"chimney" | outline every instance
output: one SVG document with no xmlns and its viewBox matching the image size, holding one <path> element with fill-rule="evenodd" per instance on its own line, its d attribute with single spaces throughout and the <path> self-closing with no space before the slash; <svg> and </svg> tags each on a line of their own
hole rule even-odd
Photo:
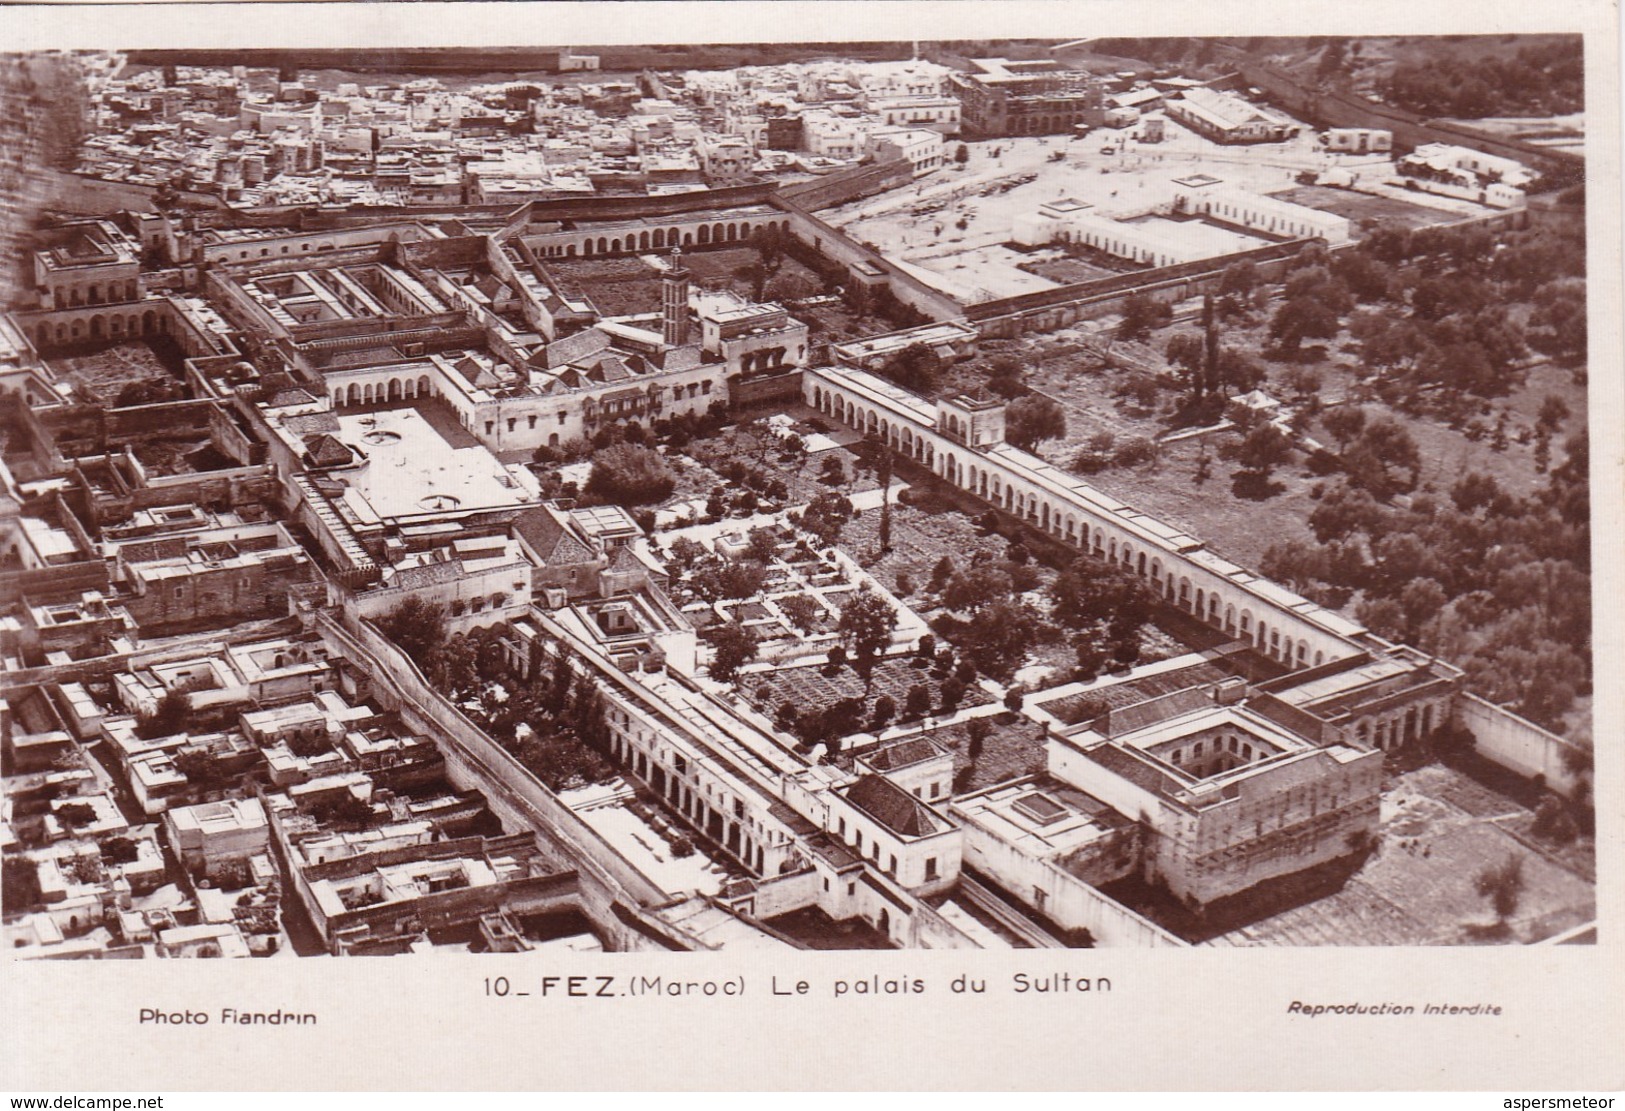
<svg viewBox="0 0 1625 1111">
<path fill-rule="evenodd" d="M 667 347 L 679 347 L 688 344 L 689 315 L 688 296 L 690 272 L 681 265 L 680 248 L 674 247 L 662 283 L 663 341 Z"/>
</svg>

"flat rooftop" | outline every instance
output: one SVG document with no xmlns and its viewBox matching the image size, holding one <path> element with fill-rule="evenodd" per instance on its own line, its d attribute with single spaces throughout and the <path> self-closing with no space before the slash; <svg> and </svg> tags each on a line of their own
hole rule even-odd
<svg viewBox="0 0 1625 1111">
<path fill-rule="evenodd" d="M 453 447 L 416 408 L 398 408 L 370 412 L 339 412 L 340 438 L 366 456 L 367 465 L 341 474 L 350 487 L 342 500 L 362 523 L 435 514 L 517 507 L 537 503 L 541 496 L 533 475 L 521 468 L 508 468 L 483 446 Z"/>
<path fill-rule="evenodd" d="M 1064 856 L 1098 841 L 1131 822 L 1102 801 L 1068 785 L 1044 776 L 1002 784 L 954 802 L 951 808 L 1030 857 L 1045 858 Z"/>
</svg>

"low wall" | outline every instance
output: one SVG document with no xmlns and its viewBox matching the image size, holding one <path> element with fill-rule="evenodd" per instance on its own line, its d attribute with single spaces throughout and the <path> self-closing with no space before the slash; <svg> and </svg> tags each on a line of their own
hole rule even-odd
<svg viewBox="0 0 1625 1111">
<path fill-rule="evenodd" d="M 802 394 L 802 373 L 798 370 L 766 378 L 736 381 L 729 385 L 729 403 L 738 410 L 778 402 L 799 402 Z"/>
<path fill-rule="evenodd" d="M 819 877 L 817 872 L 811 869 L 788 875 L 758 880 L 745 910 L 755 919 L 769 919 L 817 904 L 819 900 Z"/>
<path fill-rule="evenodd" d="M 1476 750 L 1488 759 L 1519 774 L 1539 780 L 1552 789 L 1572 797 L 1582 779 L 1565 765 L 1565 753 L 1573 758 L 1585 752 L 1579 746 L 1473 694 L 1464 693 L 1456 701 L 1455 724 L 1473 733 Z"/>
<path fill-rule="evenodd" d="M 989 878 L 1029 906 L 1037 904 L 1036 892 L 1041 889 L 1045 894 L 1043 914 L 1067 931 L 1086 929 L 1099 947 L 1187 947 L 1185 942 L 1047 860 L 1029 857 L 972 823 L 965 823 L 965 866 Z"/>
<path fill-rule="evenodd" d="M 95 559 L 72 563 L 0 572 L 0 597 L 11 599 L 26 597 L 36 600 L 79 594 L 93 590 L 107 594 L 109 590 L 108 566 L 105 560 Z"/>
</svg>

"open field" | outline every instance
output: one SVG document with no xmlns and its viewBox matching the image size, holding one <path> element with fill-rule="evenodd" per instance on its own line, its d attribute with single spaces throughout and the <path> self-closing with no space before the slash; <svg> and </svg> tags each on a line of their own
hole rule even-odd
<svg viewBox="0 0 1625 1111">
<path fill-rule="evenodd" d="M 1021 256 L 1000 246 L 1010 238 L 1014 219 L 1060 197 L 1070 197 L 1112 212 L 1139 213 L 1172 200 L 1175 178 L 1203 172 L 1248 190 L 1266 193 L 1294 187 L 1297 173 L 1370 162 L 1370 157 L 1332 154 L 1320 149 L 1312 127 L 1285 142 L 1239 147 L 1216 144 L 1168 120 L 1164 142 L 1152 144 L 1135 140 L 1135 129 L 1100 130 L 1083 137 L 1007 138 L 967 143 L 970 159 L 963 170 L 946 168 L 924 178 L 911 190 L 903 189 L 838 207 L 825 216 L 855 237 L 940 279 L 944 287 L 962 294 L 1003 296 L 1044 287 L 1047 274 L 1020 271 Z M 1216 248 L 1240 250 L 1236 232 L 1210 227 Z"/>
<path fill-rule="evenodd" d="M 1365 221 L 1379 221 L 1387 227 L 1410 229 L 1450 222 L 1460 218 L 1458 214 L 1397 199 L 1317 185 L 1297 187 L 1272 194 L 1277 199 L 1341 215 L 1350 220 L 1353 234 L 1359 238 Z"/>
<path fill-rule="evenodd" d="M 1087 478 L 1094 486 L 1185 529 L 1231 559 L 1254 568 L 1270 543 L 1308 537 L 1307 517 L 1315 505 L 1314 489 L 1330 481 L 1307 474 L 1302 454 L 1271 475 L 1279 490 L 1261 501 L 1235 492 L 1231 478 L 1237 466 L 1218 457 L 1218 449 L 1233 433 L 1218 433 L 1163 445 L 1154 461 L 1137 467 L 1115 466 Z M 1523 384 L 1505 397 L 1481 401 L 1476 419 L 1485 431 L 1504 418 L 1508 444 L 1498 452 L 1487 434 L 1475 439 L 1431 417 L 1409 415 L 1373 399 L 1360 402 L 1371 416 L 1390 415 L 1413 435 L 1423 456 L 1419 492 L 1445 492 L 1465 472 L 1478 469 L 1494 476 L 1510 492 L 1525 496 L 1543 487 L 1546 479 L 1535 467 L 1533 433 L 1538 410 L 1547 395 L 1559 396 L 1571 411 L 1553 438 L 1553 467 L 1561 461 L 1562 440 L 1585 425 L 1586 391 L 1569 369 L 1543 362 L 1530 368 Z M 1152 411 L 1141 410 L 1116 394 L 1129 372 L 1105 368 L 1079 349 L 1080 329 L 1069 329 L 1023 340 L 1005 352 L 1030 369 L 1029 386 L 1056 399 L 1066 411 L 1068 431 L 1064 439 L 1040 444 L 1043 456 L 1065 467 L 1095 433 L 1110 432 L 1118 444 L 1139 437 L 1154 439 L 1169 430 L 1174 391 L 1164 390 Z M 1326 359 L 1308 365 L 1320 376 L 1319 398 L 1326 406 L 1363 397 L 1360 382 L 1365 372 L 1345 335 L 1329 344 Z M 1226 331 L 1225 341 L 1256 353 L 1263 347 L 1263 315 Z M 1185 321 L 1156 331 L 1139 350 L 1154 360 L 1175 334 L 1198 335 L 1196 321 Z M 1283 383 L 1291 365 L 1266 362 L 1269 379 L 1262 388 L 1289 403 L 1295 394 Z M 966 385 L 981 374 L 967 367 L 956 372 Z M 1331 440 L 1316 421 L 1309 434 L 1330 445 Z M 1201 482 L 1195 476 L 1205 454 L 1210 476 Z M 1074 352 L 1046 359 L 1053 350 Z"/>
</svg>

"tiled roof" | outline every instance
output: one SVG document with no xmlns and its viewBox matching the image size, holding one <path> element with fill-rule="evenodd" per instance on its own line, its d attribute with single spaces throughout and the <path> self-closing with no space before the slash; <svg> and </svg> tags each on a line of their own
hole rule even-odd
<svg viewBox="0 0 1625 1111">
<path fill-rule="evenodd" d="M 865 760 L 871 766 L 880 770 L 893 770 L 918 764 L 942 755 L 942 750 L 927 738 L 917 737 L 879 749 Z"/>
<path fill-rule="evenodd" d="M 340 429 L 340 424 L 336 414 L 329 410 L 287 417 L 281 422 L 283 427 L 296 435 L 305 436 L 315 433 L 337 433 Z"/>
<path fill-rule="evenodd" d="M 354 454 L 350 448 L 332 435 L 323 433 L 306 439 L 306 453 L 316 466 L 340 466 L 353 462 Z"/>
<path fill-rule="evenodd" d="M 929 807 L 889 780 L 877 775 L 863 775 L 856 780 L 843 791 L 846 799 L 896 834 L 907 837 L 928 836 L 939 832 L 942 826 Z"/>
<path fill-rule="evenodd" d="M 608 348 L 611 342 L 608 336 L 594 328 L 588 328 L 574 335 L 556 340 L 546 348 L 547 365 L 551 368 L 584 361 Z"/>
</svg>

